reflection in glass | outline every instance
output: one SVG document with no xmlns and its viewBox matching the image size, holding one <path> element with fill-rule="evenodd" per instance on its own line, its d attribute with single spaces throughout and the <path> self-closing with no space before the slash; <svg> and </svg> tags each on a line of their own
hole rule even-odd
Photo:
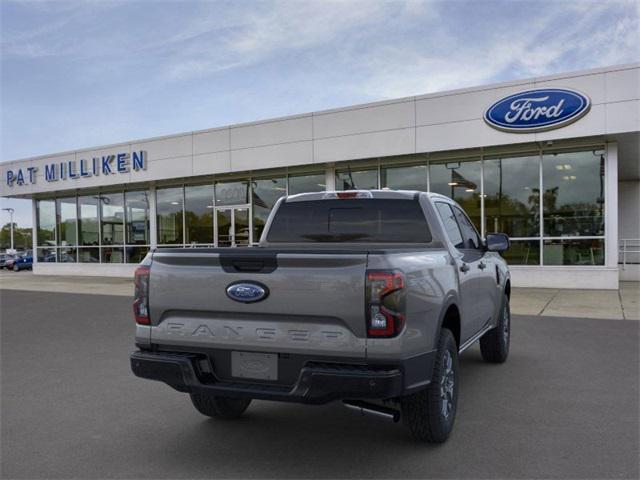
<svg viewBox="0 0 640 480">
<path fill-rule="evenodd" d="M 57 261 L 61 263 L 72 263 L 76 262 L 76 248 L 61 247 L 57 249 L 58 253 Z"/>
<path fill-rule="evenodd" d="M 183 187 L 161 188 L 156 191 L 157 205 L 157 224 L 158 244 L 183 244 Z"/>
<path fill-rule="evenodd" d="M 378 188 L 378 173 L 377 169 L 359 170 L 349 170 L 336 171 L 336 190 L 347 190 L 362 189 L 366 190 Z"/>
<path fill-rule="evenodd" d="M 240 205 L 249 203 L 248 194 L 249 181 L 237 181 L 235 182 L 217 182 L 215 185 L 215 196 L 216 206 Z"/>
<path fill-rule="evenodd" d="M 510 248 L 501 254 L 504 259 L 511 265 L 540 265 L 540 244 L 539 240 L 512 240 Z"/>
<path fill-rule="evenodd" d="M 140 263 L 144 258 L 149 251 L 149 247 L 127 246 L 125 250 L 126 263 Z"/>
<path fill-rule="evenodd" d="M 388 167 L 381 169 L 381 183 L 382 187 L 386 187 L 397 190 L 411 190 L 428 191 L 427 178 L 427 165 L 414 165 L 416 166 Z"/>
<path fill-rule="evenodd" d="M 233 210 L 234 214 L 234 236 L 235 246 L 248 246 L 250 239 L 249 232 L 250 234 L 249 225 L 249 208 L 236 208 Z"/>
<path fill-rule="evenodd" d="M 82 196 L 78 197 L 79 219 L 79 245 L 99 245 L 98 206 L 98 196 Z"/>
<path fill-rule="evenodd" d="M 276 177 L 278 178 L 258 179 L 252 181 L 253 226 L 254 233 L 253 237 L 255 242 L 259 241 L 267 219 L 271 210 L 279 198 L 286 195 L 286 179 L 283 177 Z M 236 227 L 236 237 L 238 233 Z"/>
<path fill-rule="evenodd" d="M 543 261 L 545 265 L 604 265 L 604 239 L 591 239 L 565 238 L 567 239 L 549 240 L 544 240 Z"/>
<path fill-rule="evenodd" d="M 213 244 L 213 185 L 185 186 L 185 200 L 186 244 Z"/>
<path fill-rule="evenodd" d="M 58 213 L 58 245 L 64 246 L 77 244 L 77 218 L 76 197 L 70 197 L 68 198 L 61 198 L 56 200 Z"/>
<path fill-rule="evenodd" d="M 289 185 L 288 195 L 292 195 L 301 193 L 325 191 L 326 187 L 325 183 L 326 179 L 324 172 L 301 175 L 289 175 L 288 179 Z"/>
<path fill-rule="evenodd" d="M 40 263 L 49 263 L 56 262 L 56 249 L 48 247 L 46 248 L 37 248 L 37 261 Z"/>
<path fill-rule="evenodd" d="M 124 255 L 124 249 L 121 247 L 103 247 L 100 249 L 101 253 L 101 263 L 123 263 Z"/>
<path fill-rule="evenodd" d="M 78 248 L 78 261 L 82 263 L 95 263 L 99 262 L 99 248 L 95 247 L 89 247 L 91 248 L 84 247 L 86 248 Z"/>
<path fill-rule="evenodd" d="M 126 191 L 125 196 L 126 239 L 127 244 L 147 245 L 150 244 L 150 218 L 148 191 Z"/>
<path fill-rule="evenodd" d="M 544 236 L 595 236 L 604 235 L 604 155 L 599 152 L 579 152 L 548 154 L 543 154 L 543 180 Z"/>
<path fill-rule="evenodd" d="M 432 163 L 430 166 L 430 188 L 431 192 L 439 193 L 453 199 L 461 205 L 477 229 L 480 231 L 481 215 L 480 181 L 481 173 L 481 164 L 480 160 L 474 160 L 472 161 L 459 161 L 444 163 Z"/>
<path fill-rule="evenodd" d="M 539 237 L 540 221 L 539 184 L 539 155 L 521 157 L 485 159 L 484 168 L 484 181 L 486 232 L 501 232 L 513 237 Z"/>
<path fill-rule="evenodd" d="M 123 193 L 112 193 L 100 195 L 101 213 L 102 245 L 122 245 L 124 242 L 124 197 Z"/>
<path fill-rule="evenodd" d="M 37 241 L 38 245 L 55 245 L 56 241 L 56 203 L 52 200 L 39 200 L 37 203 Z"/>
<path fill-rule="evenodd" d="M 232 219 L 232 211 L 234 210 L 230 209 L 217 209 L 217 247 L 228 247 L 232 246 L 232 237 L 231 233 Z"/>
</svg>

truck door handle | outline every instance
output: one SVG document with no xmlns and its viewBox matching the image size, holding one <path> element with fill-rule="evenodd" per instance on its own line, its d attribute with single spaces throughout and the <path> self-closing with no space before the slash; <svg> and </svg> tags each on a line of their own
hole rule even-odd
<svg viewBox="0 0 640 480">
<path fill-rule="evenodd" d="M 481 261 L 478 266 L 479 269 L 484 270 L 486 268 L 486 264 L 485 264 Z"/>
<path fill-rule="evenodd" d="M 470 269 L 469 265 L 465 263 L 463 263 L 461 267 L 460 265 L 460 271 L 464 273 L 468 272 Z"/>
</svg>

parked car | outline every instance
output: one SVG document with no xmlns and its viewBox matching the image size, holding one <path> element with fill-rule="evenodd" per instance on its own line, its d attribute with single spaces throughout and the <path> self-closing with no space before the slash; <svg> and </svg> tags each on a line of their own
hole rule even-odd
<svg viewBox="0 0 640 480">
<path fill-rule="evenodd" d="M 17 255 L 12 261 L 7 263 L 7 268 L 9 268 L 16 272 L 27 269 L 32 269 L 33 263 L 33 257 L 31 251 L 25 252 Z"/>
<path fill-rule="evenodd" d="M 7 268 L 7 264 L 8 262 L 12 264 L 12 261 L 15 255 L 3 253 L 1 254 L 0 255 L 0 269 L 4 269 Z"/>
<path fill-rule="evenodd" d="M 449 198 L 433 193 L 382 190 L 310 193 L 284 197 L 275 204 L 257 248 L 164 249 L 151 252 L 136 270 L 134 307 L 137 351 L 131 355 L 131 368 L 137 376 L 164 382 L 179 391 L 189 393 L 196 409 L 205 416 L 234 419 L 242 414 L 254 398 L 319 404 L 339 400 L 352 409 L 398 421 L 402 417 L 417 441 L 445 442 L 454 425 L 460 381 L 458 355 L 479 339 L 482 356 L 487 362 L 500 363 L 507 359 L 510 339 L 510 273 L 499 253 L 510 247 L 505 234 L 489 234 L 484 242 L 461 207 Z"/>
</svg>

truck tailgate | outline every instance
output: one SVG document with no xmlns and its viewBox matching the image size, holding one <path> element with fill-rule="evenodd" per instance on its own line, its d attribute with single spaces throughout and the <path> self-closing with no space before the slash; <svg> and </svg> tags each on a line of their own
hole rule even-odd
<svg viewBox="0 0 640 480">
<path fill-rule="evenodd" d="M 154 253 L 150 278 L 151 343 L 166 345 L 197 345 L 202 347 L 269 352 L 313 354 L 365 358 L 366 327 L 364 313 L 365 275 L 367 260 L 367 252 L 278 252 L 256 249 L 194 250 L 190 253 L 187 249 L 179 251 L 161 251 Z M 257 282 L 267 287 L 268 295 L 262 300 L 255 303 L 244 303 L 231 299 L 227 294 L 228 285 L 238 281 Z"/>
</svg>

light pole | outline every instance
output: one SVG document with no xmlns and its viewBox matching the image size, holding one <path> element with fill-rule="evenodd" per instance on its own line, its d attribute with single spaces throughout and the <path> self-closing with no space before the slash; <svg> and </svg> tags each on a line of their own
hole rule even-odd
<svg viewBox="0 0 640 480">
<path fill-rule="evenodd" d="M 15 210 L 12 208 L 3 208 L 2 210 L 8 211 L 10 215 L 10 248 L 13 252 L 14 248 L 14 240 L 13 219 L 13 215 Z"/>
</svg>

